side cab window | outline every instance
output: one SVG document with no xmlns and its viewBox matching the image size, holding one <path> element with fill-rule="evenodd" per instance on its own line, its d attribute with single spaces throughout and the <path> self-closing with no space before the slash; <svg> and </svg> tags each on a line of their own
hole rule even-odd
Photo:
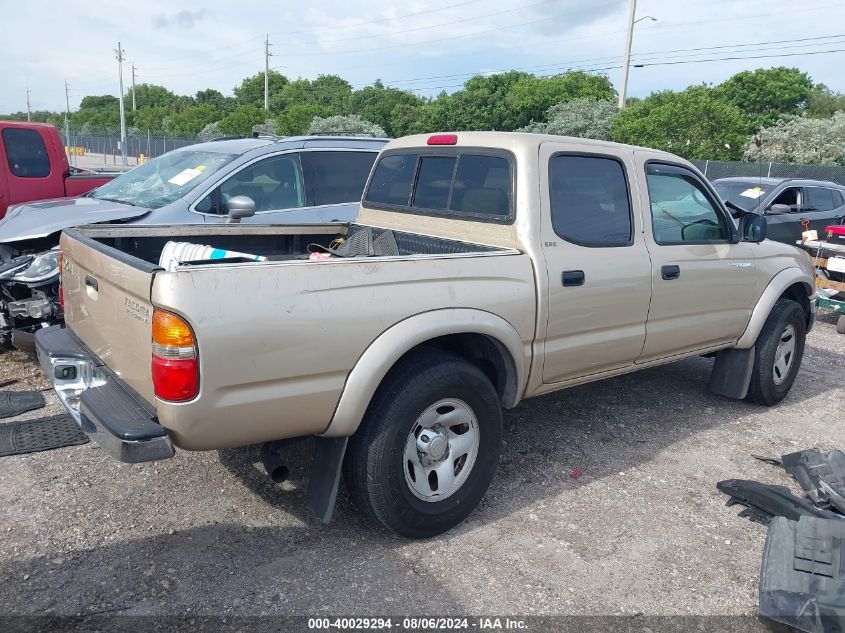
<svg viewBox="0 0 845 633">
<path fill-rule="evenodd" d="M 2 130 L 2 138 L 5 149 L 6 158 L 11 174 L 17 177 L 26 178 L 43 178 L 49 176 L 51 172 L 51 166 L 44 140 L 38 130 L 22 128 L 7 128 Z"/>
<path fill-rule="evenodd" d="M 731 226 L 727 217 L 704 184 L 695 173 L 682 166 L 659 163 L 649 163 L 646 168 L 652 221 L 652 229 L 655 242 L 660 245 L 674 245 L 692 243 L 724 243 L 732 240 Z"/>
<path fill-rule="evenodd" d="M 251 164 L 232 174 L 206 196 L 196 205 L 195 210 L 201 213 L 224 215 L 228 213 L 228 200 L 236 196 L 247 196 L 255 202 L 256 213 L 306 207 L 306 197 L 299 154 L 289 153 L 266 158 Z"/>
</svg>

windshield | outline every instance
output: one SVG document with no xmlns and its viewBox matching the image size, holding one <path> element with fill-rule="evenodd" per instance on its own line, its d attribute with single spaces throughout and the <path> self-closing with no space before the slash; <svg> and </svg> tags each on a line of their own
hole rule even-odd
<svg viewBox="0 0 845 633">
<path fill-rule="evenodd" d="M 154 209 L 164 206 L 182 197 L 193 189 L 222 167 L 234 159 L 235 155 L 212 152 L 194 151 L 176 151 L 164 155 L 137 167 L 123 174 L 92 192 L 91 197 L 99 199 L 126 203 L 136 206 Z"/>
<path fill-rule="evenodd" d="M 769 190 L 769 188 L 748 181 L 744 182 L 730 181 L 732 182 L 720 182 L 716 181 L 713 185 L 716 191 L 723 200 L 734 204 L 748 211 L 754 211 L 763 197 Z"/>
</svg>

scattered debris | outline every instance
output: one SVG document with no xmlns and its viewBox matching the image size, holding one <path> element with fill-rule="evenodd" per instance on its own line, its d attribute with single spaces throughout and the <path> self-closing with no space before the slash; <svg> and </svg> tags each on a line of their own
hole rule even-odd
<svg viewBox="0 0 845 633">
<path fill-rule="evenodd" d="M 74 419 L 64 414 L 10 423 L 0 424 L 0 457 L 5 456 L 43 451 L 69 446 L 85 444 L 89 441 L 88 437 L 79 427 Z"/>
<path fill-rule="evenodd" d="M 803 516 L 843 520 L 845 517 L 830 511 L 816 507 L 809 500 L 793 495 L 786 486 L 771 485 L 749 480 L 729 479 L 717 483 L 717 488 L 731 497 L 726 505 L 730 506 L 740 504 L 746 507 L 739 515 L 757 523 L 768 525 L 773 517 L 781 516 L 794 521 Z"/>
<path fill-rule="evenodd" d="M 759 586 L 759 611 L 762 616 L 809 633 L 825 633 L 845 630 L 845 534 L 845 522 L 802 515 L 797 522 L 776 516 L 770 524 L 764 551 Z"/>
<path fill-rule="evenodd" d="M 40 391 L 6 391 L 0 393 L 0 418 L 12 417 L 28 411 L 40 408 L 45 405 L 44 397 Z"/>
<path fill-rule="evenodd" d="M 577 467 L 573 469 L 572 469 L 570 473 L 570 478 L 577 481 L 578 480 L 583 476 L 583 471 L 581 468 Z"/>
</svg>

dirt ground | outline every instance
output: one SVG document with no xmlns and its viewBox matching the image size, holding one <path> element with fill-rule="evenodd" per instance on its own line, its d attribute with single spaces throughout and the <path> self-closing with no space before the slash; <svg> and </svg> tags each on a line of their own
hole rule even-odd
<svg viewBox="0 0 845 633">
<path fill-rule="evenodd" d="M 256 447 L 207 453 L 178 452 L 174 459 L 140 466 L 117 463 L 93 444 L 0 459 L 0 614 L 295 614 L 300 615 L 353 614 L 755 614 L 759 566 L 766 528 L 738 517 L 715 487 L 716 481 L 737 476 L 798 487 L 779 469 L 752 459 L 750 453 L 774 455 L 817 446 L 826 450 L 845 447 L 845 336 L 835 334 L 833 317 L 823 315 L 808 340 L 803 366 L 790 396 L 778 407 L 767 409 L 714 396 L 706 388 L 712 360 L 696 358 L 527 401 L 507 414 L 504 452 L 495 481 L 479 509 L 463 524 L 437 539 L 414 542 L 387 533 L 367 522 L 342 492 L 336 517 L 330 527 L 319 524 L 306 510 L 302 473 L 307 469 L 308 445 L 302 445 L 292 454 L 294 481 L 272 485 L 257 465 Z M 46 387 L 32 362 L 16 352 L 0 358 L 0 378 L 28 377 L 12 388 Z M 49 407 L 23 416 L 36 417 L 60 411 L 54 395 L 47 391 Z"/>
</svg>

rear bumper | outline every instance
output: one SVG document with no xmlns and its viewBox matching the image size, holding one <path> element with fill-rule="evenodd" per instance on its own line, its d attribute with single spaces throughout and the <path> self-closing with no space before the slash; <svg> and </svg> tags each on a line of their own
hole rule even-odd
<svg viewBox="0 0 845 633">
<path fill-rule="evenodd" d="M 165 428 L 158 424 L 154 410 L 94 356 L 68 328 L 53 326 L 38 331 L 35 335 L 35 346 L 40 365 L 51 381 L 59 398 L 84 432 L 110 455 L 123 462 L 135 463 L 171 458 L 175 452 Z"/>
</svg>

